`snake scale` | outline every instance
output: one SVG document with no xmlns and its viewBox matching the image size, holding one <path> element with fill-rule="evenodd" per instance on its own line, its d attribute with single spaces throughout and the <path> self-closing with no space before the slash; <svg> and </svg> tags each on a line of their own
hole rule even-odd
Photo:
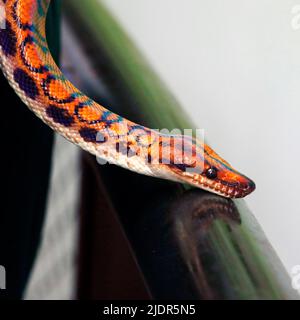
<svg viewBox="0 0 300 320">
<path fill-rule="evenodd" d="M 143 174 L 189 184 L 226 197 L 235 198 L 245 197 L 255 189 L 254 182 L 237 171 L 206 144 L 200 143 L 197 139 L 184 135 L 163 134 L 156 130 L 150 129 L 121 117 L 93 101 L 69 82 L 55 63 L 48 49 L 45 31 L 45 22 L 50 0 L 0 0 L 0 4 L 5 9 L 5 14 L 0 22 L 4 27 L 0 31 L 0 65 L 3 72 L 12 87 L 24 103 L 41 119 L 56 132 L 83 149 L 112 163 L 133 171 Z"/>
</svg>

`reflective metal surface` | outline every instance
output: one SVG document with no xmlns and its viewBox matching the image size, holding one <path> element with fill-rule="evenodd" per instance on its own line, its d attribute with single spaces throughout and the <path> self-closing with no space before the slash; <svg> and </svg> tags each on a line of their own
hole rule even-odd
<svg viewBox="0 0 300 320">
<path fill-rule="evenodd" d="M 224 277 L 224 271 L 216 261 L 219 259 L 217 250 L 214 250 L 210 236 L 211 229 L 215 228 L 218 223 L 222 223 L 226 229 L 231 230 L 241 223 L 240 215 L 233 201 L 211 194 L 198 190 L 190 190 L 184 194 L 172 204 L 169 215 L 175 242 L 178 247 L 178 251 L 187 268 L 191 283 L 193 283 L 198 296 L 203 298 L 210 299 L 221 298 L 229 295 L 234 296 L 234 292 L 229 293 L 228 291 L 233 288 L 230 284 L 230 277 Z M 215 268 L 214 272 L 209 272 L 211 263 Z"/>
</svg>

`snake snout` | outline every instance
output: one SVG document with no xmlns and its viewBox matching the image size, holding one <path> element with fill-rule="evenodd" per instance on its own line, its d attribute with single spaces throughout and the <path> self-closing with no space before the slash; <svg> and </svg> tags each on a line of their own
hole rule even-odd
<svg viewBox="0 0 300 320">
<path fill-rule="evenodd" d="M 249 179 L 245 180 L 247 181 L 239 182 L 235 196 L 237 198 L 239 198 L 244 197 L 248 195 L 254 191 L 256 187 L 255 183 L 251 180 Z"/>
<path fill-rule="evenodd" d="M 245 193 L 245 195 L 250 194 L 252 192 L 256 189 L 256 187 L 255 183 L 251 180 L 249 179 L 247 183 L 243 186 L 243 189 Z"/>
</svg>

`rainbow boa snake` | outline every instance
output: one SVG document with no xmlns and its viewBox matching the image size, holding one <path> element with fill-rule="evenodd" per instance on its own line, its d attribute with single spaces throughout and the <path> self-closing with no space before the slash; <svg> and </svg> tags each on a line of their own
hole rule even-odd
<svg viewBox="0 0 300 320">
<path fill-rule="evenodd" d="M 215 153 L 208 145 L 200 143 L 196 139 L 183 135 L 167 135 L 132 122 L 112 112 L 90 99 L 71 84 L 64 76 L 51 57 L 47 44 L 45 30 L 45 22 L 50 0 L 0 0 L 5 9 L 4 28 L 0 30 L 0 65 L 3 72 L 12 87 L 26 105 L 52 129 L 83 149 L 114 164 L 139 173 L 189 184 L 226 197 L 236 198 L 246 196 L 255 189 L 255 184 L 245 176 L 238 172 L 228 163 Z"/>
</svg>

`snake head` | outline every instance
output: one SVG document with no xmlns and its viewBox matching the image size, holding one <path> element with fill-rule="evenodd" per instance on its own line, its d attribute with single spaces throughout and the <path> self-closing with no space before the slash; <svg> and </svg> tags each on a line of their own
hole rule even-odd
<svg viewBox="0 0 300 320">
<path fill-rule="evenodd" d="M 246 196 L 255 190 L 255 183 L 250 179 L 237 171 L 227 162 L 216 153 L 207 145 L 195 139 L 188 136 L 172 136 L 170 147 L 171 159 L 170 163 L 166 165 L 176 177 L 180 181 L 229 198 L 241 198 Z"/>
</svg>

